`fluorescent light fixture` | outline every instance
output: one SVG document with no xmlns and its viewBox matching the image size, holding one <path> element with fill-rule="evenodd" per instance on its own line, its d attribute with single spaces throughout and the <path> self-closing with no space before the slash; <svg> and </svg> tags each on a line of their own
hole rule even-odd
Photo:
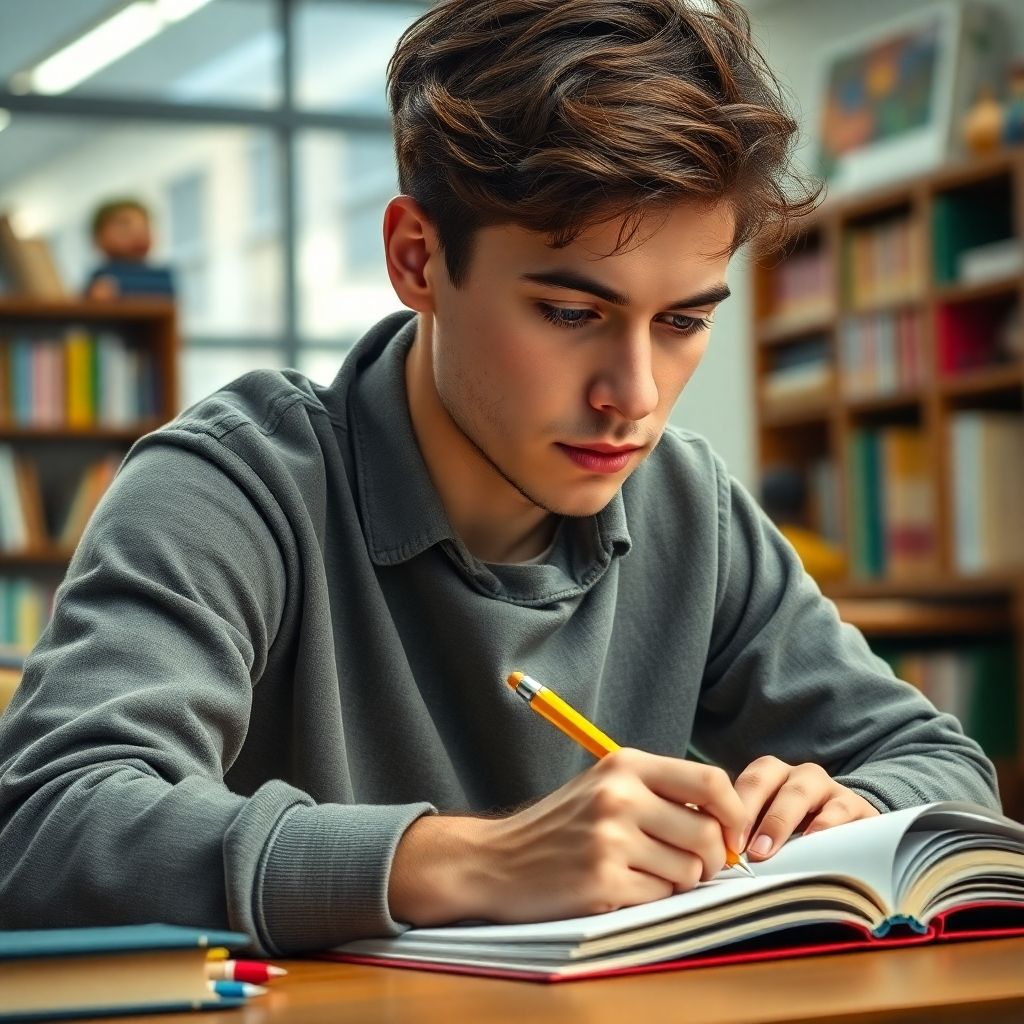
<svg viewBox="0 0 1024 1024">
<path fill-rule="evenodd" d="M 172 23 L 184 19 L 207 4 L 212 0 L 156 0 L 156 6 L 161 19 L 166 23 Z"/>
<path fill-rule="evenodd" d="M 31 69 L 19 73 L 12 82 L 12 89 L 19 92 L 29 91 L 50 95 L 66 92 L 149 40 L 169 25 L 187 17 L 212 0 L 135 0 Z"/>
</svg>

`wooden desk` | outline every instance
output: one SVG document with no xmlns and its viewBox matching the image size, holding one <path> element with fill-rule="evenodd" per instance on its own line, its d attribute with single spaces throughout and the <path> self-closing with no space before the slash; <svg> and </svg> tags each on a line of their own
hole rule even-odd
<svg viewBox="0 0 1024 1024">
<path fill-rule="evenodd" d="M 1023 938 L 936 945 L 765 963 L 544 985 L 401 969 L 303 961 L 279 961 L 291 974 L 270 984 L 270 992 L 239 1010 L 197 1014 L 110 1019 L 112 1024 L 407 1024 L 526 1024 L 655 1024 L 678 1021 L 696 1024 L 819 1024 L 830 1019 L 847 1024 L 952 1024 L 1020 1024 L 1024 1019 L 1024 942 Z"/>
</svg>

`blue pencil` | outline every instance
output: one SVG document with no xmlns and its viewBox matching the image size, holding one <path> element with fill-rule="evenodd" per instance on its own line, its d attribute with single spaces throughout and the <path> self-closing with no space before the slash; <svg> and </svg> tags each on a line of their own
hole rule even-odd
<svg viewBox="0 0 1024 1024">
<path fill-rule="evenodd" d="M 233 998 L 259 996 L 268 992 L 265 987 L 249 983 L 230 980 L 208 980 L 207 984 L 211 992 L 223 997 Z"/>
</svg>

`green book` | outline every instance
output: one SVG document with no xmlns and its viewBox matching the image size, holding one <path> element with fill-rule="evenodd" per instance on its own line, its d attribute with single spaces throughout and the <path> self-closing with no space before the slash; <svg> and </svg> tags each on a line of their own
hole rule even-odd
<svg viewBox="0 0 1024 1024">
<path fill-rule="evenodd" d="M 1009 641 L 985 645 L 969 653 L 973 672 L 973 682 L 967 716 L 964 723 L 965 732 L 979 743 L 990 758 L 1014 757 L 1017 753 L 1017 730 L 1018 714 L 1015 658 Z"/>
</svg>

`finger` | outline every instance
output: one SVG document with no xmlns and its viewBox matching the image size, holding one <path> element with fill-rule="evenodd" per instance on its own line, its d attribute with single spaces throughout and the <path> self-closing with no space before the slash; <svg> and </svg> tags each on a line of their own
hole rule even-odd
<svg viewBox="0 0 1024 1024">
<path fill-rule="evenodd" d="M 700 810 L 682 807 L 651 793 L 651 803 L 642 807 L 637 816 L 637 824 L 649 839 L 668 849 L 696 858 L 700 866 L 696 878 L 707 880 L 718 874 L 724 868 L 726 856 L 725 840 L 720 824 L 716 818 Z"/>
<path fill-rule="evenodd" d="M 746 847 L 746 841 L 752 833 L 767 806 L 774 798 L 793 770 L 792 766 L 773 756 L 763 756 L 752 762 L 736 779 L 734 787 L 746 809 L 746 831 L 737 852 L 742 852 Z"/>
<path fill-rule="evenodd" d="M 747 846 L 747 854 L 758 859 L 769 857 L 790 837 L 809 813 L 818 811 L 826 801 L 833 784 L 826 772 L 817 765 L 804 765 L 793 769 L 765 812 L 753 838 Z"/>
<path fill-rule="evenodd" d="M 652 837 L 646 835 L 639 845 L 630 866 L 635 869 L 663 880 L 671 885 L 675 892 L 690 891 L 703 879 L 714 877 L 724 864 L 724 849 L 722 860 L 709 876 L 703 860 L 696 853 L 670 845 Z M 716 831 L 720 832 L 720 828 L 716 826 Z"/>
<path fill-rule="evenodd" d="M 746 809 L 725 772 L 717 767 L 660 755 L 649 755 L 637 762 L 637 772 L 649 789 L 663 798 L 681 806 L 690 803 L 698 805 L 704 813 L 711 815 L 719 822 L 726 842 L 733 851 L 739 848 L 746 821 Z"/>
<path fill-rule="evenodd" d="M 851 821 L 857 820 L 877 814 L 878 810 L 850 791 L 844 791 L 829 799 L 812 818 L 803 832 L 808 834 Z"/>
</svg>

